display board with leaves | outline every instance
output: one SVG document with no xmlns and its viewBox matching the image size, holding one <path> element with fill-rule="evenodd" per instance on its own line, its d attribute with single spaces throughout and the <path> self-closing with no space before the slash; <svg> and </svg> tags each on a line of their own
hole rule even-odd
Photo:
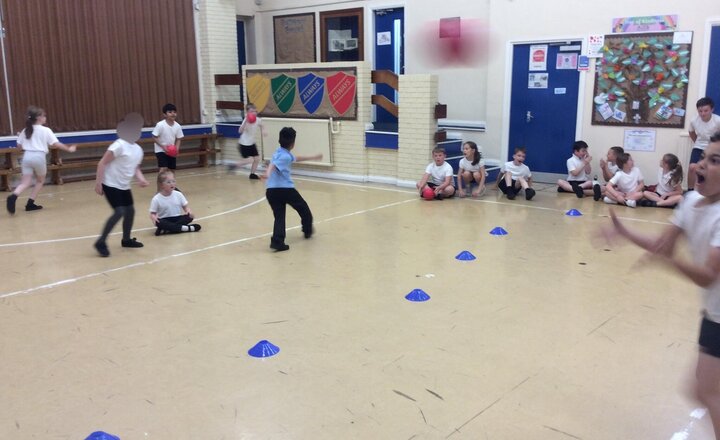
<svg viewBox="0 0 720 440">
<path fill-rule="evenodd" d="M 674 32 L 656 33 L 606 35 L 602 56 L 596 60 L 596 75 L 593 101 L 592 124 L 643 127 L 651 126 L 655 127 L 684 128 L 687 90 L 691 56 L 691 43 L 684 44 L 674 43 Z"/>
</svg>

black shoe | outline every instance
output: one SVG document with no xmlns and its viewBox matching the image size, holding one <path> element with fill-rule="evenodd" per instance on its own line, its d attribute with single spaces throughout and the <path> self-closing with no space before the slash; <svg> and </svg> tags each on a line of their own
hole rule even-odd
<svg viewBox="0 0 720 440">
<path fill-rule="evenodd" d="M 594 201 L 598 201 L 601 199 L 602 195 L 601 186 L 598 184 L 594 184 L 593 187 L 593 195 Z"/>
<path fill-rule="evenodd" d="M 573 185 L 572 187 L 575 194 L 578 198 L 583 198 L 584 196 L 584 191 L 582 187 L 579 186 L 581 185 Z"/>
<path fill-rule="evenodd" d="M 98 241 L 94 243 L 95 250 L 96 249 L 97 250 L 101 257 L 109 257 L 110 255 L 109 249 L 104 241 Z"/>
<path fill-rule="evenodd" d="M 277 252 L 285 251 L 289 250 L 290 246 L 284 243 L 271 243 L 270 246 L 270 248 L 275 250 Z"/>
<path fill-rule="evenodd" d="M 29 199 L 25 207 L 26 212 L 27 211 L 41 210 L 43 207 L 40 205 L 35 204 L 33 199 Z"/>
<path fill-rule="evenodd" d="M 196 232 L 201 230 L 201 225 L 197 224 L 189 224 L 190 232 Z"/>
<path fill-rule="evenodd" d="M 143 243 L 139 242 L 136 238 L 132 238 L 132 239 L 125 240 L 121 240 L 121 245 L 122 247 L 131 248 L 140 248 L 144 246 Z"/>
<path fill-rule="evenodd" d="M 515 191 L 509 188 L 507 189 L 506 195 L 509 200 L 514 200 L 516 195 Z"/>
<path fill-rule="evenodd" d="M 643 207 L 657 207 L 657 202 L 650 200 L 642 200 L 638 203 Z"/>
<path fill-rule="evenodd" d="M 314 227 L 312 227 L 308 230 L 303 230 L 304 236 L 305 239 L 309 239 L 314 233 L 315 232 Z"/>
<path fill-rule="evenodd" d="M 159 227 L 157 227 L 155 232 L 154 234 L 155 236 L 159 236 L 164 234 L 164 231 Z"/>
<path fill-rule="evenodd" d="M 13 193 L 9 196 L 8 196 L 6 204 L 7 204 L 7 210 L 10 214 L 14 214 L 15 213 L 15 209 L 16 201 L 18 196 Z"/>
<path fill-rule="evenodd" d="M 531 188 L 527 188 L 525 191 L 525 196 L 528 201 L 532 199 L 535 195 L 536 194 L 535 190 Z"/>
<path fill-rule="evenodd" d="M 250 173 L 249 178 L 251 180 L 258 180 L 260 179 L 258 175 L 254 173 Z"/>
<path fill-rule="evenodd" d="M 228 165 L 227 166 L 227 170 L 228 174 L 232 174 L 238 168 L 237 164 L 230 164 Z"/>
</svg>

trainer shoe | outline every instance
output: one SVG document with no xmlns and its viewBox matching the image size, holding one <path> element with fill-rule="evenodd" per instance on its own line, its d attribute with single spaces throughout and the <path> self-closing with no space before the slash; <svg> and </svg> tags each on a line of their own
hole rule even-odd
<svg viewBox="0 0 720 440">
<path fill-rule="evenodd" d="M 601 187 L 599 183 L 594 183 L 593 186 L 593 197 L 594 201 L 598 201 L 602 198 L 602 194 Z"/>
<path fill-rule="evenodd" d="M 528 201 L 532 199 L 535 195 L 536 194 L 535 190 L 531 188 L 527 188 L 525 192 L 525 196 Z"/>
<path fill-rule="evenodd" d="M 15 207 L 18 196 L 13 193 L 9 196 L 8 196 L 6 204 L 7 210 L 10 214 L 14 214 L 16 209 Z"/>
<path fill-rule="evenodd" d="M 516 195 L 516 194 L 514 191 L 514 190 L 508 188 L 506 195 L 509 200 L 514 200 Z"/>
<path fill-rule="evenodd" d="M 626 200 L 625 204 L 629 207 L 634 208 L 637 206 L 637 202 L 634 200 Z"/>
<path fill-rule="evenodd" d="M 249 178 L 251 180 L 258 180 L 261 178 L 256 174 L 254 173 L 250 173 Z"/>
<path fill-rule="evenodd" d="M 304 236 L 305 239 L 309 239 L 314 233 L 316 228 L 312 227 L 308 230 L 303 230 Z"/>
<path fill-rule="evenodd" d="M 604 203 L 611 204 L 616 204 L 616 202 L 608 197 L 607 196 L 603 198 Z"/>
<path fill-rule="evenodd" d="M 189 225 L 190 232 L 196 232 L 201 230 L 201 225 L 197 224 L 189 224 L 188 227 Z"/>
<path fill-rule="evenodd" d="M 121 240 L 121 245 L 122 247 L 131 248 L 140 248 L 144 246 L 143 243 L 139 242 L 136 238 L 132 238 L 132 239 L 125 240 Z"/>
<path fill-rule="evenodd" d="M 95 241 L 94 246 L 97 251 L 100 255 L 102 257 L 109 257 L 110 253 L 108 248 L 106 242 L 102 241 Z"/>
</svg>

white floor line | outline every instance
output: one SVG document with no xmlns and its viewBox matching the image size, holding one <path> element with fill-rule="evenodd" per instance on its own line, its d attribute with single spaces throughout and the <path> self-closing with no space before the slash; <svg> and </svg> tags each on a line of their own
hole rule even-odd
<svg viewBox="0 0 720 440">
<path fill-rule="evenodd" d="M 681 431 L 675 432 L 672 436 L 670 440 L 689 440 L 691 432 L 695 423 L 701 419 L 708 411 L 704 408 L 697 408 L 691 412 L 690 415 L 691 420 L 689 422 Z"/>
<path fill-rule="evenodd" d="M 97 239 L 98 235 L 96 235 L 71 237 L 58 239 L 52 239 L 27 242 L 21 242 L 0 244 L 0 248 L 7 247 L 42 244 L 55 243 L 69 241 L 89 239 Z M 264 196 L 262 198 L 245 205 L 208 216 L 196 218 L 198 221 L 232 213 L 251 207 L 266 200 Z M 157 229 L 154 227 L 149 227 L 147 228 L 141 228 L 133 229 L 132 232 L 136 232 Z M 114 232 L 109 235 L 117 235 L 123 232 Z"/>
<path fill-rule="evenodd" d="M 222 243 L 188 251 L 156 258 L 151 260 L 143 261 L 102 271 L 57 281 L 17 291 L 0 294 L 0 299 L 2 299 L 49 289 L 66 284 L 71 284 L 79 281 L 96 277 L 106 274 L 152 264 L 175 258 L 191 255 L 265 237 L 272 236 L 271 232 L 266 233 Z M 320 224 L 352 216 L 375 211 L 398 205 L 417 201 L 415 198 L 383 205 L 376 207 L 341 215 L 318 221 L 316 223 Z M 292 230 L 300 228 L 300 226 L 294 226 L 286 230 Z"/>
</svg>

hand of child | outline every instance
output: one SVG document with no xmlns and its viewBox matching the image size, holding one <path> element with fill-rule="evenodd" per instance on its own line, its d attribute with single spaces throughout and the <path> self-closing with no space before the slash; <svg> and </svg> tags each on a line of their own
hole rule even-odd
<svg viewBox="0 0 720 440">
<path fill-rule="evenodd" d="M 104 193 L 101 182 L 96 182 L 95 187 L 95 191 L 98 195 L 103 196 L 104 194 Z"/>
<path fill-rule="evenodd" d="M 607 168 L 607 160 L 603 158 L 601 158 L 599 162 L 601 168 Z"/>
<path fill-rule="evenodd" d="M 587 163 L 591 163 L 592 159 L 592 156 L 588 154 L 585 157 L 586 164 Z"/>
<path fill-rule="evenodd" d="M 484 190 L 484 185 L 478 185 L 476 189 L 472 191 L 472 197 L 478 197 Z"/>
<path fill-rule="evenodd" d="M 464 198 L 466 195 L 465 191 L 463 189 L 459 188 L 458 188 L 457 192 L 459 197 L 462 198 Z"/>
<path fill-rule="evenodd" d="M 313 157 L 314 160 L 322 160 L 323 156 L 323 154 L 321 153 Z"/>
<path fill-rule="evenodd" d="M 74 144 L 68 147 L 68 152 L 72 153 L 76 152 L 77 148 L 78 147 Z"/>
<path fill-rule="evenodd" d="M 147 180 L 143 178 L 144 179 L 139 179 L 138 182 L 140 187 L 147 187 L 149 184 Z"/>
</svg>

